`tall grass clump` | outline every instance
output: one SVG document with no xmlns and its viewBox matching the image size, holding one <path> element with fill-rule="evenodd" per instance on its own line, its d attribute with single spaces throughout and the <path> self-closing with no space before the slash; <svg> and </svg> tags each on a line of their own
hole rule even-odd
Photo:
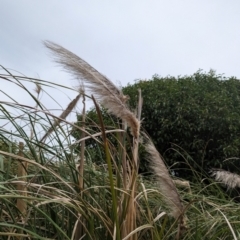
<svg viewBox="0 0 240 240">
<path fill-rule="evenodd" d="M 40 100 L 48 96 L 52 88 L 62 90 L 68 88 L 63 86 L 46 81 L 14 74 L 5 68 L 1 66 L 0 78 L 11 87 L 17 87 L 21 93 L 30 98 L 31 103 L 27 105 L 18 101 L 6 92 L 1 92 L 4 100 L 0 99 L 0 116 L 1 120 L 0 141 L 10 148 L 0 150 L 0 168 L 1 173 L 0 184 L 0 239 L 19 239 L 126 239 L 236 239 L 240 236 L 237 227 L 239 220 L 237 213 L 237 203 L 231 201 L 221 192 L 218 199 L 214 193 L 218 183 L 213 183 L 203 188 L 193 184 L 187 184 L 187 191 L 176 188 L 176 184 L 183 184 L 182 180 L 178 179 L 174 181 L 170 175 L 167 167 L 150 139 L 141 129 L 141 116 L 142 96 L 139 90 L 139 103 L 136 114 L 128 107 L 127 102 L 128 97 L 123 95 L 122 91 L 109 80 L 80 58 L 74 54 L 60 46 L 51 42 L 45 42 L 45 46 L 53 53 L 55 61 L 79 80 L 78 86 L 72 89 L 72 100 L 64 106 L 60 114 L 55 114 Z M 149 164 L 152 170 L 152 178 L 144 179 L 138 172 L 140 162 L 138 154 L 140 144 L 144 146 L 148 155 Z M 95 125 L 96 132 L 91 131 L 92 126 L 88 125 L 86 119 L 86 102 L 90 98 L 97 111 L 100 124 Z M 104 106 L 110 113 L 119 119 L 119 123 L 112 126 L 104 126 L 100 105 Z M 79 126 L 72 123 L 68 119 L 69 114 L 75 111 L 76 107 L 81 108 L 81 122 Z M 81 137 L 79 141 L 74 142 L 70 134 L 73 129 L 78 130 Z M 90 139 L 94 141 L 91 147 L 85 147 L 85 142 Z M 97 155 L 101 164 L 96 164 L 93 160 Z M 35 85 L 35 91 L 30 90 Z M 130 146 L 131 152 L 126 150 Z M 57 102 L 57 98 L 52 101 Z"/>
</svg>

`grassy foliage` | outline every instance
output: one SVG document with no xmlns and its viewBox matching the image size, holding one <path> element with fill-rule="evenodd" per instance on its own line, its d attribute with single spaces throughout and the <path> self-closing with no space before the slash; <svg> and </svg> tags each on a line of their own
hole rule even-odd
<svg viewBox="0 0 240 240">
<path fill-rule="evenodd" d="M 99 125 L 95 132 L 89 132 L 87 122 L 83 121 L 81 125 L 74 125 L 65 119 L 75 103 L 71 104 L 75 99 L 66 107 L 65 112 L 58 117 L 49 111 L 40 100 L 38 91 L 32 93 L 27 86 L 36 85 L 46 92 L 52 88 L 63 88 L 49 82 L 15 75 L 2 67 L 0 78 L 11 86 L 16 85 L 32 98 L 32 103 L 26 105 L 15 101 L 14 96 L 9 96 L 9 101 L 0 101 L 0 117 L 3 123 L 0 129 L 0 139 L 10 145 L 12 141 L 24 143 L 23 149 L 16 146 L 14 152 L 7 148 L 0 150 L 0 161 L 5 162 L 1 165 L 0 199 L 0 238 L 4 240 L 23 239 L 147 239 L 238 239 L 240 235 L 239 231 L 240 219 L 238 212 L 239 204 L 230 199 L 218 184 L 209 179 L 210 184 L 206 185 L 200 182 L 196 184 L 190 184 L 191 189 L 179 187 L 175 199 L 170 199 L 169 194 L 176 189 L 167 171 L 161 173 L 162 169 L 157 169 L 155 164 L 153 179 L 146 179 L 137 173 L 138 163 L 138 146 L 141 142 L 139 138 L 135 120 L 123 119 L 130 121 L 133 127 L 132 133 L 133 137 L 129 135 L 124 126 L 114 129 L 104 125 L 96 100 L 92 98 L 98 111 Z M 70 134 L 72 128 L 78 129 L 81 137 L 77 143 L 73 143 Z M 94 148 L 88 151 L 80 147 L 88 140 L 95 141 Z M 163 163 L 160 156 L 156 153 L 149 158 L 155 163 Z M 87 98 L 83 91 L 73 91 L 73 95 L 82 96 L 77 99 Z M 148 138 L 141 144 L 149 144 L 150 151 L 155 151 Z M 99 153 L 99 164 L 95 165 L 91 160 Z M 125 145 L 132 146 L 132 154 L 126 154 Z M 174 205 L 181 196 L 183 209 Z M 170 216 L 175 207 L 180 211 L 179 215 Z M 75 152 L 75 148 L 81 149 L 78 156 Z M 102 148 L 106 154 L 101 156 Z M 166 203 L 171 200 L 171 204 Z"/>
</svg>

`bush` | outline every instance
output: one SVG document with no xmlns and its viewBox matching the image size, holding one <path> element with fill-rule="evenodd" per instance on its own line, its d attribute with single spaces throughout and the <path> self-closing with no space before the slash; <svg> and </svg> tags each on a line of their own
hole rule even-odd
<svg viewBox="0 0 240 240">
<path fill-rule="evenodd" d="M 236 166 L 239 167 L 239 160 L 235 161 L 223 161 L 229 158 L 239 159 L 240 155 L 240 120 L 240 81 L 233 77 L 227 78 L 216 74 L 212 69 L 209 73 L 205 73 L 198 71 L 191 76 L 187 76 L 175 78 L 170 76 L 166 77 L 154 76 L 152 80 L 146 81 L 139 80 L 133 85 L 129 85 L 123 89 L 124 93 L 130 96 L 129 104 L 133 109 L 136 105 L 138 88 L 142 90 L 143 101 L 142 118 L 143 120 L 142 125 L 153 139 L 156 146 L 163 155 L 169 166 L 174 165 L 173 170 L 182 177 L 188 178 L 190 173 L 189 169 L 200 169 L 207 170 L 212 167 L 219 168 L 225 168 L 229 170 L 236 170 Z"/>
</svg>

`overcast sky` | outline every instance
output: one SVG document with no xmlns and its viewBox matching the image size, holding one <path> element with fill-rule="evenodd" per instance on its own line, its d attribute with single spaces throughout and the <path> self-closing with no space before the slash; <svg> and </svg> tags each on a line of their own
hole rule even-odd
<svg viewBox="0 0 240 240">
<path fill-rule="evenodd" d="M 63 72 L 52 60 L 48 51 L 43 47 L 42 40 L 49 40 L 59 44 L 75 53 L 85 60 L 115 83 L 124 86 L 128 83 L 133 83 L 137 79 L 151 78 L 155 73 L 162 76 L 171 75 L 175 76 L 192 74 L 200 68 L 207 72 L 212 68 L 220 74 L 224 73 L 226 77 L 235 76 L 240 78 L 240 0 L 229 1 L 223 0 L 117 0 L 84 0 L 71 0 L 67 1 L 53 0 L 1 0 L 0 11 L 0 64 L 7 68 L 14 69 L 28 76 L 35 77 L 69 86 L 74 86 L 71 76 Z M 23 103 L 27 102 L 29 98 L 23 96 L 7 82 L 0 81 L 0 88 Z M 60 92 L 53 92 L 53 96 L 64 108 L 68 103 L 68 99 L 72 99 L 76 96 L 66 93 L 68 97 Z"/>
</svg>

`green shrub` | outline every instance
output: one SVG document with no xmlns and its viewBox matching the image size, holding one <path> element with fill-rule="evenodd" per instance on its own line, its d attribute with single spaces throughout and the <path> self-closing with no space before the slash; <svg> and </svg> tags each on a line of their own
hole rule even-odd
<svg viewBox="0 0 240 240">
<path fill-rule="evenodd" d="M 205 73 L 198 71 L 192 75 L 175 78 L 170 76 L 166 77 L 154 76 L 152 80 L 146 81 L 139 80 L 134 84 L 123 88 L 123 92 L 130 97 L 129 103 L 132 108 L 136 108 L 137 96 L 137 90 L 141 88 L 143 97 L 142 122 L 142 126 L 152 138 L 157 148 L 163 156 L 169 166 L 173 166 L 173 168 L 181 177 L 188 178 L 191 169 L 200 170 L 208 170 L 213 167 L 220 168 L 224 168 L 236 171 L 236 167 L 239 167 L 240 149 L 240 81 L 233 77 L 227 78 L 216 74 L 212 71 Z M 232 159 L 228 161 L 223 161 L 229 158 Z"/>
</svg>

